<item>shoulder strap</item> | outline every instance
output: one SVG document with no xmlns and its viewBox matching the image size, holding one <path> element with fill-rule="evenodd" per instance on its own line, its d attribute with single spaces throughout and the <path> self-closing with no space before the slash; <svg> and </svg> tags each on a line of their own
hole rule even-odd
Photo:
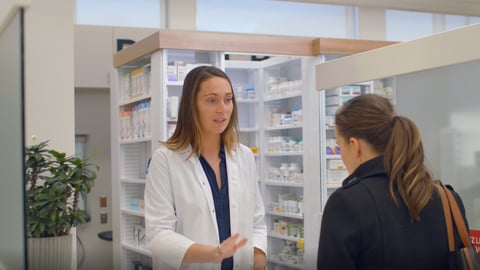
<svg viewBox="0 0 480 270">
<path fill-rule="evenodd" d="M 452 217 L 451 213 L 447 196 L 443 186 L 439 184 L 435 184 L 436 187 L 440 196 L 442 203 L 445 220 L 447 233 L 448 237 L 449 251 L 452 252 L 455 250 L 454 239 L 452 221 Z"/>
<path fill-rule="evenodd" d="M 468 266 L 468 269 L 475 269 L 473 261 L 474 259 L 469 252 L 469 248 L 471 247 L 471 243 L 469 240 L 469 236 L 465 222 L 458 205 L 451 191 L 441 184 L 436 185 L 442 199 L 442 204 L 444 208 L 444 214 L 448 211 L 450 215 L 453 215 L 453 218 L 458 232 L 462 241 L 464 248 L 461 249 L 466 259 L 466 262 Z M 454 238 L 450 231 L 448 233 L 450 251 L 453 251 L 451 243 L 454 241 L 451 241 L 451 237 Z M 447 199 L 451 209 L 445 209 L 445 199 Z M 447 228 L 452 225 L 451 222 L 451 216 L 450 217 L 450 226 L 447 222 Z"/>
<path fill-rule="evenodd" d="M 475 269 L 473 263 L 473 259 L 470 254 L 468 248 L 472 247 L 471 246 L 471 242 L 469 240 L 469 234 L 468 234 L 464 219 L 461 213 L 457 203 L 451 191 L 443 187 L 445 189 L 450 206 L 454 219 L 456 226 L 462 241 L 465 248 L 462 251 L 467 259 L 466 261 L 468 265 L 469 269 Z"/>
<path fill-rule="evenodd" d="M 455 223 L 461 239 L 463 243 L 464 247 L 470 247 L 471 243 L 469 239 L 469 234 L 468 234 L 464 219 L 461 213 L 458 205 L 453 195 L 450 190 L 444 188 L 446 192 L 448 200 L 449 200 L 450 207 Z"/>
</svg>

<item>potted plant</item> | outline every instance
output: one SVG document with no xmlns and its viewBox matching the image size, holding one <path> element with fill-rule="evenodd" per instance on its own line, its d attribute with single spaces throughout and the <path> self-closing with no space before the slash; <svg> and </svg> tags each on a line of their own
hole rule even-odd
<svg viewBox="0 0 480 270">
<path fill-rule="evenodd" d="M 99 169 L 97 165 L 90 163 L 88 158 L 84 159 L 74 156 L 69 156 L 65 153 L 49 148 L 47 141 L 25 147 L 25 169 L 26 191 L 26 220 L 28 243 L 28 249 L 29 269 L 71 269 L 72 256 L 76 256 L 73 246 L 75 238 L 71 236 L 71 229 L 85 222 L 85 212 L 79 208 L 79 201 L 81 196 L 85 196 L 91 191 Z M 40 264 L 51 262 L 59 268 L 49 265 L 41 266 Z M 59 250 L 48 250 L 44 245 L 52 247 Z"/>
</svg>

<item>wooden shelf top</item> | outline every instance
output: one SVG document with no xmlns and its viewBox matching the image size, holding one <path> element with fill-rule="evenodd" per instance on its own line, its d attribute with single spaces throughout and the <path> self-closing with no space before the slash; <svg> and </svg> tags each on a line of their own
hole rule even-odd
<svg viewBox="0 0 480 270">
<path fill-rule="evenodd" d="M 379 48 L 398 43 L 398 42 L 387 41 L 369 40 L 346 39 L 334 38 L 317 38 L 312 41 L 313 44 L 312 53 L 311 55 L 334 54 L 343 55 L 350 55 Z"/>
<path fill-rule="evenodd" d="M 312 56 L 324 54 L 336 54 L 349 55 L 393 44 L 397 42 L 361 40 L 330 38 L 314 38 L 283 36 L 213 32 L 189 31 L 161 30 L 148 37 L 118 52 L 114 56 L 114 68 L 119 67 L 161 49 L 197 50 L 204 51 L 223 51 L 243 53 Z"/>
</svg>

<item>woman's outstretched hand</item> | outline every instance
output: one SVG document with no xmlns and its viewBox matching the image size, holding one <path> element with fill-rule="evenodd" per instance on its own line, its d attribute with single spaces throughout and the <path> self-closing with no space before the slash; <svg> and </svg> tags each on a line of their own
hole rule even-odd
<svg viewBox="0 0 480 270">
<path fill-rule="evenodd" d="M 223 259 L 231 257 L 235 254 L 235 252 L 246 244 L 248 240 L 247 238 L 243 238 L 239 240 L 239 233 L 236 233 L 225 240 L 218 246 L 214 249 L 214 254 L 213 258 L 216 263 L 222 262 Z"/>
</svg>

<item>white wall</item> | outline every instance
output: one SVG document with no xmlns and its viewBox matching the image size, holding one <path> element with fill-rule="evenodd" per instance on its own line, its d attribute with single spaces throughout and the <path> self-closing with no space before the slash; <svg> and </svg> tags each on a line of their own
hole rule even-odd
<svg viewBox="0 0 480 270">
<path fill-rule="evenodd" d="M 75 65 L 75 87 L 88 88 L 110 88 L 110 73 L 113 67 L 113 56 L 116 52 L 116 45 L 117 39 L 126 39 L 138 41 L 158 31 L 158 28 L 144 28 L 122 27 L 83 25 L 75 25 L 74 35 L 75 39 L 75 57 L 74 61 Z"/>
<path fill-rule="evenodd" d="M 75 50 L 75 74 L 74 79 L 75 83 L 75 87 L 109 87 L 109 73 L 112 67 L 112 31 L 111 27 L 96 27 L 92 26 L 76 25 L 74 30 Z"/>
<path fill-rule="evenodd" d="M 184 0 L 180 1 L 176 0 L 162 0 L 167 2 L 166 7 L 167 7 L 166 14 L 167 18 L 166 23 L 166 28 L 178 30 L 195 30 L 197 27 L 197 22 L 196 18 L 197 12 L 197 0 Z"/>
<path fill-rule="evenodd" d="M 25 101 L 26 113 L 26 144 L 32 144 L 31 136 L 35 134 L 38 138 L 37 141 L 50 140 L 50 145 L 59 150 L 73 155 L 74 149 L 74 52 L 74 41 L 73 37 L 75 10 L 75 0 L 37 0 L 32 2 L 25 15 L 25 31 L 26 35 L 25 42 L 25 69 L 26 79 L 25 83 L 26 89 Z"/>
<path fill-rule="evenodd" d="M 385 10 L 377 8 L 362 8 L 364 7 L 358 9 L 358 39 L 375 40 L 386 40 L 385 14 Z"/>
</svg>

